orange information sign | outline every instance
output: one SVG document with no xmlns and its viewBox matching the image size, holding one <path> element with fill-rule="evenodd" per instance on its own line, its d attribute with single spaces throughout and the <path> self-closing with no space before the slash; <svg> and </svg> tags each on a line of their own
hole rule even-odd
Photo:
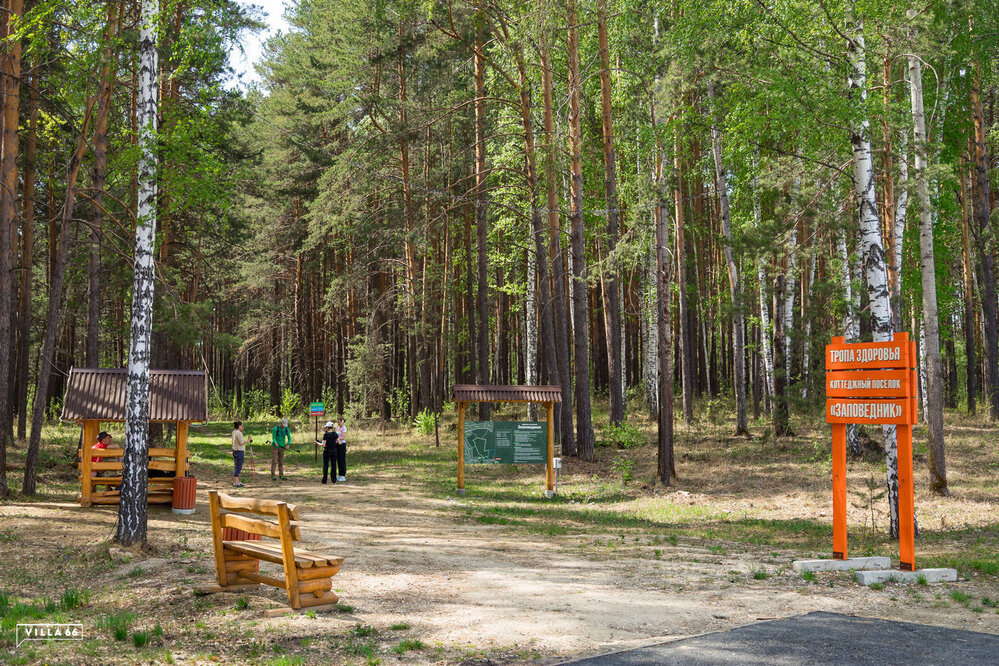
<svg viewBox="0 0 999 666">
<path fill-rule="evenodd" d="M 826 397 L 831 398 L 905 398 L 909 397 L 910 370 L 868 370 L 864 371 L 827 371 L 826 376 Z"/>
<path fill-rule="evenodd" d="M 885 424 L 904 425 L 914 423 L 911 414 L 911 399 L 857 399 L 829 398 L 826 402 L 826 419 L 829 424 Z"/>
<path fill-rule="evenodd" d="M 910 367 L 909 360 L 909 340 L 906 332 L 904 341 L 899 339 L 899 334 L 895 334 L 896 339 L 890 342 L 862 343 L 856 343 L 846 344 L 843 337 L 833 338 L 833 343 L 826 346 L 826 370 L 892 369 L 906 369 Z"/>
<path fill-rule="evenodd" d="M 915 343 L 909 340 L 908 333 L 895 333 L 891 342 L 846 344 L 844 337 L 834 337 L 826 349 L 826 419 L 832 426 L 833 538 L 833 556 L 838 559 L 847 559 L 846 482 L 846 424 L 897 425 L 899 509 L 900 568 L 914 571 L 914 497 L 912 455 L 912 426 L 916 421 Z"/>
</svg>

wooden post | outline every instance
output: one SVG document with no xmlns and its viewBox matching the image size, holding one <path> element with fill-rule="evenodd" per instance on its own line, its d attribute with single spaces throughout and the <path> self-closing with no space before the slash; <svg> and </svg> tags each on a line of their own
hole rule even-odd
<svg viewBox="0 0 999 666">
<path fill-rule="evenodd" d="M 176 425 L 175 470 L 175 476 L 179 478 L 185 476 L 187 471 L 187 467 L 186 463 L 187 457 L 187 440 L 189 423 L 179 420 Z"/>
<path fill-rule="evenodd" d="M 847 540 L 846 467 L 847 458 L 846 453 L 846 424 L 832 424 L 832 479 L 833 501 L 833 559 L 847 560 Z"/>
<path fill-rule="evenodd" d="M 297 567 L 294 554 L 294 545 L 291 530 L 291 516 L 286 502 L 279 502 L 277 511 L 281 535 L 280 537 L 284 568 L 286 588 L 289 604 L 292 608 L 297 609 L 301 608 Z"/>
<path fill-rule="evenodd" d="M 224 548 L 222 538 L 222 530 L 220 518 L 220 504 L 217 490 L 211 490 L 209 493 L 209 504 L 212 536 L 217 578 L 218 584 L 223 587 L 228 586 L 228 576 L 224 554 Z"/>
<path fill-rule="evenodd" d="M 464 446 L 465 414 L 466 402 L 458 402 L 458 416 L 457 435 L 458 439 L 457 458 L 457 495 L 464 495 Z"/>
<path fill-rule="evenodd" d="M 100 421 L 90 420 L 84 420 L 82 430 L 82 439 L 80 451 L 81 463 L 81 494 L 79 502 L 82 507 L 88 507 L 92 505 L 91 499 L 93 486 L 91 479 L 92 469 L 93 446 L 96 442 L 96 437 L 99 430 Z"/>
<path fill-rule="evenodd" d="M 546 487 L 547 495 L 550 496 L 554 494 L 555 473 L 554 468 L 554 403 L 550 401 L 545 403 L 547 424 L 547 454 L 546 477 Z"/>
</svg>

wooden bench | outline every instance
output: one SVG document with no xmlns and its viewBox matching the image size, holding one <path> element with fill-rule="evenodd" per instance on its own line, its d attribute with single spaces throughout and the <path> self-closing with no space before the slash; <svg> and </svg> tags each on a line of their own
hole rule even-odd
<svg viewBox="0 0 999 666">
<path fill-rule="evenodd" d="M 331 577 L 337 573 L 343 561 L 342 557 L 321 554 L 294 547 L 294 542 L 301 539 L 297 507 L 281 501 L 234 497 L 215 491 L 209 491 L 210 511 L 215 561 L 218 584 L 223 589 L 238 589 L 247 585 L 261 583 L 287 590 L 288 604 L 294 609 L 332 605 L 338 601 L 338 597 L 332 590 Z M 222 528 L 234 528 L 254 534 L 279 540 L 276 542 L 223 540 Z M 283 565 L 284 579 L 259 573 L 257 569 L 261 561 Z M 251 514 L 276 517 L 277 521 L 245 516 Z"/>
</svg>

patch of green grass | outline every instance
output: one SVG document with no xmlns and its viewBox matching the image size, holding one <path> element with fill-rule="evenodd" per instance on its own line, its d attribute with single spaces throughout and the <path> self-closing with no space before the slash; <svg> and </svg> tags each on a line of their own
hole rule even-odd
<svg viewBox="0 0 999 666">
<path fill-rule="evenodd" d="M 874 582 L 876 583 L 871 583 L 868 587 L 872 590 L 880 590 L 884 589 L 885 585 L 882 583 Z"/>
<path fill-rule="evenodd" d="M 237 610 L 245 610 L 249 608 L 250 604 L 248 598 L 244 596 L 239 596 L 236 600 L 234 608 Z"/>
<path fill-rule="evenodd" d="M 917 584 L 923 586 L 924 586 L 928 585 L 928 581 L 925 575 L 923 574 L 917 574 L 916 579 Z"/>
<path fill-rule="evenodd" d="M 807 582 L 814 582 L 816 578 L 814 571 L 803 571 L 800 575 L 801 579 Z"/>
<path fill-rule="evenodd" d="M 396 644 L 392 649 L 396 654 L 403 654 L 408 651 L 421 650 L 427 646 L 417 639 L 406 639 Z"/>
<path fill-rule="evenodd" d="M 335 608 L 337 613 L 351 613 L 355 611 L 354 607 L 346 604 L 337 603 Z"/>
<path fill-rule="evenodd" d="M 999 600 L 995 600 L 988 597 L 982 597 L 982 603 L 983 605 L 995 608 L 999 608 Z"/>
<path fill-rule="evenodd" d="M 133 613 L 127 612 L 119 612 L 106 615 L 98 619 L 97 625 L 98 629 L 106 630 L 118 641 L 122 641 L 126 640 L 130 628 L 136 617 Z"/>
<path fill-rule="evenodd" d="M 377 631 L 373 626 L 369 625 L 363 625 L 359 623 L 354 626 L 351 632 L 354 636 L 361 637 L 367 637 L 375 635 Z"/>
<path fill-rule="evenodd" d="M 369 660 L 374 659 L 377 652 L 377 644 L 373 641 L 359 643 L 351 641 L 345 647 L 345 652 L 351 655 L 363 657 Z"/>
<path fill-rule="evenodd" d="M 300 666 L 305 663 L 303 657 L 293 656 L 280 656 L 270 659 L 265 662 L 268 666 Z"/>
<path fill-rule="evenodd" d="M 764 580 L 769 578 L 769 574 L 765 571 L 761 570 L 756 570 L 758 571 L 754 571 L 752 575 L 754 580 Z"/>
<path fill-rule="evenodd" d="M 78 607 L 87 602 L 89 596 L 88 592 L 79 590 L 75 588 L 69 588 L 63 592 L 60 601 L 62 608 L 66 610 L 70 610 Z"/>
<path fill-rule="evenodd" d="M 29 622 L 42 619 L 49 613 L 46 609 L 51 607 L 54 611 L 56 604 L 50 600 L 44 599 L 34 603 L 20 602 L 0 591 L 0 645 L 8 640 L 14 644 L 14 632 L 18 623 Z"/>
<path fill-rule="evenodd" d="M 390 630 L 397 631 L 402 631 L 409 630 L 412 626 L 408 623 L 402 622 L 404 623 L 397 623 L 390 626 Z"/>
<path fill-rule="evenodd" d="M 951 598 L 955 601 L 959 603 L 967 603 L 971 599 L 970 595 L 960 590 L 953 590 L 951 593 Z"/>
<path fill-rule="evenodd" d="M 127 576 L 131 578 L 137 578 L 142 576 L 146 572 L 140 567 L 135 567 L 128 572 Z"/>
<path fill-rule="evenodd" d="M 140 648 L 146 645 L 149 640 L 151 635 L 149 631 L 137 631 L 132 634 L 133 643 L 135 647 Z"/>
<path fill-rule="evenodd" d="M 980 606 L 976 606 L 971 608 L 972 611 L 978 613 L 982 613 L 984 612 L 984 608 Z"/>
</svg>

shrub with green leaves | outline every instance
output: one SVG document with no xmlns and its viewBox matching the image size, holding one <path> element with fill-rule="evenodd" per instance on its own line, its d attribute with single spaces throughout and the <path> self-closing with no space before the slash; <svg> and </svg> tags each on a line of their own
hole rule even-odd
<svg viewBox="0 0 999 666">
<path fill-rule="evenodd" d="M 612 468 L 614 472 L 621 475 L 622 481 L 626 483 L 633 480 L 633 474 L 634 460 L 623 456 L 618 456 L 612 463 Z"/>
<path fill-rule="evenodd" d="M 293 418 L 298 415 L 302 407 L 301 396 L 296 393 L 290 388 L 285 388 L 282 395 L 280 408 L 282 416 L 286 418 Z"/>
<path fill-rule="evenodd" d="M 648 439 L 645 433 L 641 431 L 638 427 L 627 423 L 611 424 L 604 427 L 602 433 L 604 438 L 600 443 L 605 446 L 611 446 L 621 449 L 634 449 L 647 443 Z"/>
<path fill-rule="evenodd" d="M 416 417 L 413 423 L 413 427 L 416 433 L 422 435 L 430 435 L 434 433 L 435 429 L 435 414 L 429 409 L 423 409 Z"/>
</svg>

